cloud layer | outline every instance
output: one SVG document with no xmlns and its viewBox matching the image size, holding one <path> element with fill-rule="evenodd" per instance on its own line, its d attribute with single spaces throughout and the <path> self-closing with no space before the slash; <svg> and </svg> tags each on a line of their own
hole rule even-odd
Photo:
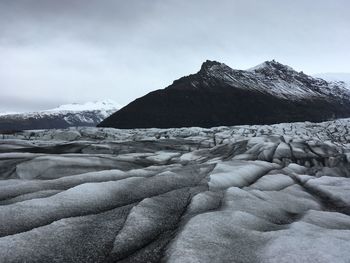
<svg viewBox="0 0 350 263">
<path fill-rule="evenodd" d="M 129 1 L 109 0 L 100 1 L 90 0 L 0 0 L 0 81 L 1 85 L 0 110 L 34 110 L 52 107 L 62 103 L 79 102 L 108 98 L 113 99 L 122 104 L 126 104 L 150 91 L 169 85 L 174 79 L 198 70 L 202 62 L 207 59 L 219 60 L 235 68 L 247 68 L 267 60 L 274 59 L 308 73 L 329 72 L 350 72 L 350 53 L 348 47 L 350 39 L 350 19 L 347 12 L 350 8 L 350 2 L 345 0 L 322 1 L 234 0 L 213 1 L 209 0 L 194 1 L 176 0 Z"/>
</svg>

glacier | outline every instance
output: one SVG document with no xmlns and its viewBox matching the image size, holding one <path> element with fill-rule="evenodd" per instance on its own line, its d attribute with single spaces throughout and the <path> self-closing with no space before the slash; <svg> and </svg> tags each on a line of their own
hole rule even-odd
<svg viewBox="0 0 350 263">
<path fill-rule="evenodd" d="M 122 130 L 110 128 L 79 127 L 66 129 L 21 131 L 0 135 L 0 262 L 227 262 L 350 262 L 350 119 L 339 119 L 320 123 L 308 122 L 204 128 L 140 129 Z"/>
</svg>

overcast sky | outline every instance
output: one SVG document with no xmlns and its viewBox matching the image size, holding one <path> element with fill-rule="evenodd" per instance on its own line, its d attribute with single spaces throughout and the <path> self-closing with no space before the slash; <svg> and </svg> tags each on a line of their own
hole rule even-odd
<svg viewBox="0 0 350 263">
<path fill-rule="evenodd" d="M 350 72 L 350 1 L 345 0 L 202 0 L 46 0 L 0 0 L 0 111 L 21 111 L 46 109 L 65 103 L 110 99 L 124 105 L 153 90 L 163 88 L 179 77 L 198 71 L 202 62 L 208 59 L 217 60 L 237 69 L 249 68 L 266 60 L 274 59 L 309 74 L 325 72 Z"/>
</svg>

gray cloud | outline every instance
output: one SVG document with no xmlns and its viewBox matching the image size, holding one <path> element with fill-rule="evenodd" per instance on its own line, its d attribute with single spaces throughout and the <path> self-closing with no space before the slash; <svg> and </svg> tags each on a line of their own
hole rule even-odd
<svg viewBox="0 0 350 263">
<path fill-rule="evenodd" d="M 308 73 L 329 72 L 350 72 L 350 54 L 348 46 L 350 38 L 350 20 L 348 13 L 350 2 L 346 0 L 297 0 L 291 1 L 269 0 L 224 0 L 220 1 L 202 0 L 130 0 L 126 1 L 112 0 L 0 0 L 0 90 L 3 95 L 0 99 L 0 110 L 14 110 L 18 108 L 32 110 L 56 104 L 111 98 L 122 104 L 126 104 L 137 97 L 153 90 L 167 86 L 176 78 L 197 71 L 204 60 L 213 59 L 221 61 L 235 68 L 248 68 L 266 60 L 274 59 Z"/>
</svg>

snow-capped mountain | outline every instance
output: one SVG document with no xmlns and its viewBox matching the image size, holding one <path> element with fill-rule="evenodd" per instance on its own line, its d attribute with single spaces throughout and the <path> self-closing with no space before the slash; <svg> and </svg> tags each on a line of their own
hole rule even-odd
<svg viewBox="0 0 350 263">
<path fill-rule="evenodd" d="M 65 128 L 75 126 L 95 126 L 120 108 L 120 105 L 111 100 L 105 100 L 103 101 L 89 102 L 82 104 L 75 103 L 71 104 L 62 105 L 56 108 L 37 112 L 19 113 L 0 113 L 0 130 L 14 130 L 37 129 Z"/>
<path fill-rule="evenodd" d="M 206 79 L 208 84 L 213 84 L 210 80 L 219 80 L 227 85 L 234 87 L 266 93 L 279 97 L 291 100 L 299 100 L 308 97 L 314 97 L 343 96 L 350 97 L 350 93 L 345 90 L 343 83 L 329 82 L 319 78 L 314 78 L 305 74 L 302 72 L 297 72 L 291 67 L 272 60 L 273 61 L 266 61 L 256 66 L 245 71 L 243 70 L 235 70 L 222 63 L 208 61 L 203 64 L 202 69 L 202 77 Z"/>
<path fill-rule="evenodd" d="M 350 93 L 344 82 L 328 82 L 322 79 L 309 76 L 290 67 L 272 60 L 268 61 L 248 70 L 235 70 L 224 64 L 214 61 L 205 61 L 198 73 L 178 79 L 165 89 L 152 92 L 143 97 L 136 100 L 103 121 L 100 126 L 124 128 L 162 127 L 160 128 L 194 126 L 208 127 L 226 125 L 249 124 L 266 124 L 297 121 L 321 121 L 339 117 L 350 117 Z"/>
</svg>

